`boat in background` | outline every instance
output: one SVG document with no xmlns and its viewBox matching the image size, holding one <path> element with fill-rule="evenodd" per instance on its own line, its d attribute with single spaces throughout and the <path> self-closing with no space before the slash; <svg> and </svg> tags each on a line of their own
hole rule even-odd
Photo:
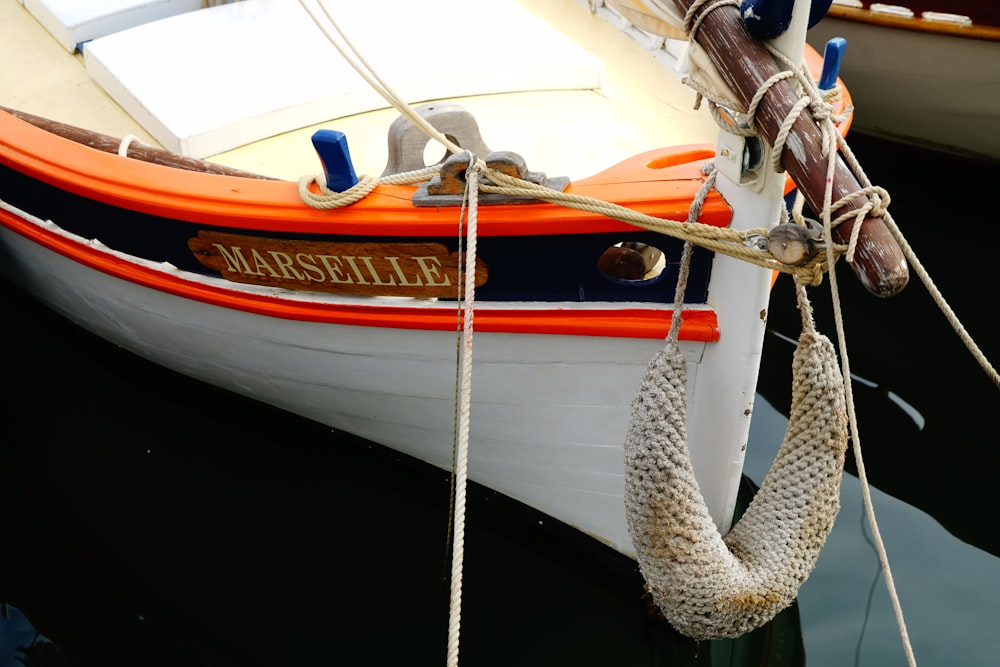
<svg viewBox="0 0 1000 667">
<path fill-rule="evenodd" d="M 895 4 L 861 2 L 857 0 L 834 0 L 825 18 L 809 31 L 808 40 L 817 49 L 837 36 L 848 42 L 840 71 L 858 106 L 853 130 L 863 133 L 975 158 L 1000 159 L 1000 68 L 1000 4 L 982 0 L 947 1 L 909 0 Z"/>
</svg>

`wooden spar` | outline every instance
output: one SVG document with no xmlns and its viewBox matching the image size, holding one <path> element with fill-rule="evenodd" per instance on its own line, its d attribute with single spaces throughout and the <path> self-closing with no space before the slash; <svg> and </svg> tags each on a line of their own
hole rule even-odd
<svg viewBox="0 0 1000 667">
<path fill-rule="evenodd" d="M 127 151 L 127 157 L 174 168 L 207 173 L 270 180 L 268 177 L 226 166 L 184 156 L 159 148 L 138 144 L 130 144 Z M 84 129 L 24 112 L 0 106 L 0 110 L 49 132 L 104 152 L 117 153 L 122 140 L 108 135 Z"/>
<path fill-rule="evenodd" d="M 708 12 L 696 35 L 697 41 L 706 51 L 725 81 L 746 107 L 764 82 L 782 70 L 762 44 L 750 37 L 739 15 L 739 7 L 724 5 Z M 881 219 L 869 216 L 862 223 L 852 267 L 865 287 L 876 296 L 889 297 L 899 293 L 907 284 L 909 277 L 908 266 L 901 249 Z M 822 157 L 823 134 L 807 108 L 794 124 L 782 154 L 782 163 L 813 210 L 822 210 L 827 168 L 826 159 Z M 786 79 L 771 87 L 757 106 L 756 122 L 759 132 L 772 146 L 786 117 L 798 99 L 793 83 Z M 838 154 L 831 198 L 835 201 L 862 189 L 856 178 Z M 855 222 L 849 219 L 832 231 L 836 243 L 847 243 Z M 682 13 L 687 13 L 694 0 L 673 0 Z M 838 211 L 838 215 L 864 206 L 860 201 L 849 204 Z"/>
</svg>

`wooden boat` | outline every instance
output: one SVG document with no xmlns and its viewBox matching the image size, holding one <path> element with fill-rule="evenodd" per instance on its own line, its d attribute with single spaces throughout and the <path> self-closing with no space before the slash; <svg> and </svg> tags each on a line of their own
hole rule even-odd
<svg viewBox="0 0 1000 667">
<path fill-rule="evenodd" d="M 872 3 L 853 0 L 835 0 L 824 19 L 810 30 L 809 40 L 814 46 L 826 44 L 832 37 L 845 37 L 847 44 L 841 71 L 858 105 L 854 127 L 856 131 L 954 153 L 993 160 L 1000 158 L 1000 139 L 995 131 L 1000 115 L 1000 8 L 995 3 L 979 1 L 939 2 L 920 0 L 892 3 Z"/>
<path fill-rule="evenodd" d="M 291 3 L 256 0 L 189 11 L 93 39 L 79 52 L 75 41 L 50 38 L 30 10 L 33 4 L 2 0 L 0 21 L 9 28 L 0 83 L 6 109 L 0 116 L 0 263 L 11 280 L 78 325 L 166 367 L 446 468 L 452 466 L 460 388 L 457 342 L 472 319 L 469 292 L 475 290 L 475 352 L 471 359 L 469 478 L 571 526 L 629 556 L 634 553 L 623 510 L 622 441 L 629 422 L 629 406 L 643 372 L 670 329 L 683 241 L 611 215 L 559 205 L 529 194 L 482 193 L 477 213 L 475 271 L 465 271 L 471 238 L 462 201 L 471 158 L 453 155 L 435 175 L 408 184 L 392 177 L 431 164 L 411 125 L 348 94 L 337 119 L 325 94 L 325 59 L 313 72 L 314 91 L 287 109 L 278 84 L 288 71 L 253 70 L 272 108 L 257 108 L 220 80 L 202 81 L 239 38 L 281 20 L 304 21 L 305 13 Z M 480 39 L 505 11 L 514 16 L 523 38 L 566 41 L 553 72 L 533 73 L 536 90 L 505 95 L 482 88 L 513 85 L 476 79 L 472 91 L 434 77 L 435 95 L 457 96 L 478 123 L 449 100 L 425 104 L 422 113 L 466 149 L 500 145 L 519 154 L 488 153 L 487 167 L 538 185 L 660 219 L 685 221 L 707 181 L 706 164 L 731 161 L 696 217 L 706 230 L 736 230 L 741 248 L 760 243 L 760 224 L 776 221 L 792 182 L 762 168 L 762 146 L 723 131 L 693 107 L 694 95 L 616 26 L 593 18 L 583 5 L 555 0 L 495 6 L 475 24 Z M 679 342 L 688 362 L 690 452 L 707 506 L 720 530 L 728 529 L 738 490 L 773 271 L 783 266 L 768 254 L 763 266 L 697 247 L 684 297 Z M 327 209 L 316 175 L 325 166 L 325 183 L 351 182 L 386 165 L 377 185 L 350 205 Z M 217 59 L 210 39 L 189 61 L 161 56 L 164 35 L 197 39 L 199 25 L 223 43 Z M 197 118 L 212 116 L 233 95 L 244 116 L 184 132 L 175 120 L 197 103 Z M 898 263 L 891 260 L 861 276 L 875 292 L 899 290 Z M 788 166 L 813 202 L 826 176 Z M 298 24 L 276 44 L 278 53 L 309 41 L 309 24 Z M 594 62 L 565 36 L 586 44 L 602 61 L 597 83 L 585 75 Z M 532 59 L 505 43 L 504 66 L 519 67 Z M 447 42 L 434 57 L 450 59 L 464 47 Z M 821 59 L 807 49 L 806 58 L 818 77 Z M 342 147 L 346 136 L 354 153 L 331 152 L 324 146 Z M 556 91 L 567 68 L 578 79 Z M 449 3 L 434 10 L 432 17 L 448 16 Z M 122 108 L 145 120 L 145 131 Z M 858 185 L 836 181 L 842 193 Z M 837 108 L 851 103 L 845 90 Z"/>
</svg>

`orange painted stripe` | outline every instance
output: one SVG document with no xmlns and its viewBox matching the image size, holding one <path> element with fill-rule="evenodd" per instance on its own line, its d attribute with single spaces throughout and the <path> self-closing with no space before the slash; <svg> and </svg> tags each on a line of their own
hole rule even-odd
<svg viewBox="0 0 1000 667">
<path fill-rule="evenodd" d="M 141 286 L 219 307 L 238 310 L 276 318 L 359 326 L 448 331 L 456 328 L 456 308 L 410 308 L 405 306 L 329 304 L 285 299 L 227 289 L 172 275 L 134 263 L 42 228 L 6 211 L 0 211 L 0 223 L 31 241 L 81 264 L 116 278 Z M 672 311 L 652 308 L 592 309 L 561 308 L 554 304 L 552 309 L 491 309 L 488 302 L 483 302 L 476 312 L 476 331 L 488 332 L 576 335 L 643 338 L 664 338 L 669 329 Z M 682 340 L 713 342 L 720 338 L 717 320 L 714 310 L 688 310 L 683 312 Z"/>
<path fill-rule="evenodd" d="M 304 233 L 374 237 L 453 236 L 456 226 L 458 208 L 415 208 L 409 203 L 415 187 L 380 185 L 371 195 L 349 207 L 323 212 L 303 205 L 293 182 L 249 179 L 187 171 L 130 159 L 125 170 L 121 158 L 55 135 L 5 113 L 0 113 L 0 161 L 34 178 L 75 194 L 127 209 L 168 218 L 222 227 Z M 591 177 L 572 183 L 569 192 L 615 203 L 649 214 L 672 219 L 687 219 L 688 206 L 705 179 L 699 170 L 715 156 L 713 145 L 692 145 L 659 149 L 640 154 Z M 633 226 L 596 214 L 545 204 L 487 206 L 480 209 L 479 232 L 482 236 L 539 235 L 591 232 L 635 231 Z M 722 227 L 729 224 L 732 212 L 717 192 L 710 193 L 699 221 Z M 810 48 L 803 54 L 811 71 L 818 76 L 823 58 Z M 836 106 L 838 113 L 852 103 L 849 93 L 842 87 L 843 97 Z M 850 117 L 838 129 L 845 134 L 850 126 Z M 785 192 L 793 187 L 789 179 Z"/>
<path fill-rule="evenodd" d="M 5 113 L 0 113 L 0 161 L 34 178 L 57 188 L 108 204 L 156 216 L 222 227 L 302 233 L 376 237 L 454 236 L 460 207 L 413 207 L 411 199 L 415 186 L 380 185 L 366 198 L 348 207 L 324 211 L 313 209 L 300 201 L 296 183 L 278 180 L 259 180 L 187 171 L 131 159 L 123 169 L 123 157 L 93 149 L 52 134 Z M 699 169 L 714 156 L 714 147 L 699 145 L 656 150 L 637 155 L 597 175 L 572 183 L 569 192 L 615 203 L 655 216 L 685 220 L 691 201 L 706 178 Z M 482 206 L 479 212 L 479 234 L 485 236 L 538 235 L 632 231 L 637 228 L 598 214 L 543 203 Z M 729 225 L 732 211 L 716 191 L 707 198 L 700 221 L 721 227 Z"/>
</svg>

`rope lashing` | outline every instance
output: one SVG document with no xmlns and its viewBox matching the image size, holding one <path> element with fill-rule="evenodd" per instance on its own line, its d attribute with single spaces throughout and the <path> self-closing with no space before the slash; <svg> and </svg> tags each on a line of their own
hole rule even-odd
<svg viewBox="0 0 1000 667">
<path fill-rule="evenodd" d="M 805 284 L 818 285 L 829 268 L 827 259 L 819 255 L 801 265 L 784 264 L 764 249 L 749 242 L 750 237 L 767 238 L 768 230 L 762 228 L 743 231 L 724 229 L 695 222 L 680 222 L 642 214 L 612 203 L 562 192 L 512 177 L 479 164 L 480 174 L 490 182 L 480 185 L 480 191 L 537 199 L 551 203 L 596 213 L 650 230 L 695 243 L 709 250 L 730 256 L 766 268 L 792 274 Z M 348 39 L 324 5 L 320 6 L 333 30 L 328 27 L 304 0 L 299 1 L 331 42 L 360 75 L 395 108 L 453 153 L 461 150 L 409 107 L 370 66 Z M 378 178 L 362 176 L 354 187 L 340 193 L 327 189 L 322 175 L 304 176 L 298 181 L 298 191 L 303 202 L 317 209 L 331 209 L 350 205 L 370 194 L 378 184 L 412 184 L 426 180 L 434 174 L 437 167 L 432 166 L 422 170 Z M 692 7 L 686 18 L 688 31 L 695 32 L 703 16 L 721 6 L 739 3 L 732 0 L 717 0 L 691 25 L 695 11 L 711 0 L 701 0 Z M 806 106 L 823 106 L 822 95 L 817 92 Z M 761 94 L 770 86 L 782 77 L 763 84 Z M 802 81 L 812 81 L 802 72 L 795 74 Z M 844 248 L 836 247 L 834 256 L 839 257 Z M 806 90 L 816 90 L 814 85 L 810 88 L 804 83 Z"/>
<path fill-rule="evenodd" d="M 537 199 L 551 203 L 596 213 L 650 230 L 695 243 L 709 250 L 747 261 L 762 267 L 793 274 L 806 284 L 818 285 L 824 273 L 829 270 L 826 259 L 818 256 L 804 265 L 794 266 L 779 262 L 767 251 L 749 242 L 750 237 L 766 238 L 769 231 L 763 228 L 741 231 L 720 228 L 695 222 L 682 222 L 649 216 L 612 203 L 562 192 L 513 177 L 478 164 L 481 158 L 476 161 L 481 175 L 490 182 L 480 185 L 481 192 L 506 194 Z M 461 150 L 406 104 L 370 66 L 344 34 L 324 5 L 319 5 L 327 20 L 322 22 L 318 13 L 304 0 L 298 0 L 328 39 L 363 78 L 395 108 L 453 153 Z M 312 207 L 325 210 L 351 205 L 368 195 L 380 184 L 414 184 L 428 179 L 436 173 L 437 165 L 421 170 L 377 178 L 362 175 L 355 186 L 343 192 L 329 191 L 322 175 L 304 176 L 298 180 L 298 192 L 303 202 Z M 731 0 L 723 0 L 719 4 L 732 4 Z M 838 257 L 841 250 L 838 246 L 835 250 Z"/>
<path fill-rule="evenodd" d="M 829 268 L 828 259 L 819 254 L 803 264 L 793 265 L 780 262 L 765 249 L 767 244 L 756 245 L 748 241 L 752 238 L 767 238 L 769 231 L 763 228 L 740 231 L 690 221 L 684 222 L 646 215 L 613 203 L 560 191 L 513 177 L 479 164 L 480 173 L 487 181 L 480 186 L 481 192 L 536 199 L 563 206 L 596 213 L 652 231 L 695 243 L 707 249 L 770 269 L 795 275 L 797 280 L 808 285 L 818 285 Z M 327 209 L 350 205 L 368 195 L 379 184 L 412 184 L 426 180 L 436 173 L 437 167 L 431 166 L 422 170 L 378 178 L 361 176 L 358 184 L 341 194 L 326 189 L 323 176 L 306 176 L 300 179 L 298 185 L 300 196 L 305 203 L 316 208 Z M 832 117 L 832 106 L 824 100 L 824 94 L 815 87 L 807 73 L 802 71 L 773 77 L 762 85 L 744 122 L 748 126 L 742 129 L 729 122 L 726 126 L 737 133 L 753 133 L 755 105 L 770 86 L 785 78 L 795 76 L 810 94 L 804 95 L 785 121 L 784 126 L 789 127 L 803 110 L 810 108 L 816 116 L 829 121 Z M 868 193 L 864 191 L 845 198 L 834 205 L 835 209 Z M 775 146 L 775 155 L 781 154 L 787 131 L 779 135 L 780 142 Z M 834 255 L 837 259 L 849 246 L 836 246 Z M 853 216 L 845 215 L 835 221 L 835 225 Z M 773 162 L 773 168 L 780 170 L 780 162 Z M 869 206 L 863 210 L 873 210 L 876 206 Z M 732 4 L 724 1 L 718 5 Z"/>
<path fill-rule="evenodd" d="M 695 41 L 699 29 L 703 21 L 712 11 L 725 6 L 734 6 L 739 8 L 740 5 L 739 0 L 695 0 L 688 9 L 683 19 L 683 29 L 688 35 L 688 41 Z M 698 11 L 705 5 L 708 5 L 704 12 L 698 15 Z M 697 14 L 697 20 L 694 19 Z"/>
<path fill-rule="evenodd" d="M 696 639 L 734 638 L 760 627 L 793 602 L 803 582 L 809 576 L 839 512 L 839 494 L 848 435 L 843 381 L 832 342 L 813 328 L 811 317 L 804 317 L 804 325 L 793 360 L 792 377 L 793 397 L 787 432 L 778 453 L 754 500 L 730 533 L 723 538 L 706 508 L 692 467 L 686 436 L 686 361 L 673 335 L 662 350 L 654 356 L 632 403 L 631 421 L 625 443 L 625 500 L 627 521 L 641 570 L 651 595 L 666 618 L 679 632 Z"/>
<path fill-rule="evenodd" d="M 781 263 L 765 248 L 769 230 L 763 227 L 744 230 L 717 227 L 691 220 L 681 221 L 648 215 L 611 202 L 552 189 L 542 185 L 519 179 L 477 163 L 478 172 L 490 183 L 480 183 L 480 192 L 535 199 L 562 206 L 599 214 L 642 228 L 693 243 L 709 250 L 745 261 L 761 267 L 791 274 L 806 285 L 819 285 L 828 269 L 827 259 L 820 254 L 804 264 L 794 265 Z M 413 184 L 427 180 L 439 170 L 436 165 L 420 170 L 376 178 L 362 175 L 356 185 L 343 192 L 328 191 L 322 174 L 304 176 L 297 181 L 300 197 L 307 205 L 320 209 L 331 209 L 349 205 L 367 196 L 379 184 Z M 835 258 L 848 247 L 835 246 Z M 763 239 L 766 243 L 754 244 L 752 239 Z M 834 206 L 841 206 L 849 200 L 845 199 Z M 853 217 L 854 212 L 841 218 Z"/>
</svg>

